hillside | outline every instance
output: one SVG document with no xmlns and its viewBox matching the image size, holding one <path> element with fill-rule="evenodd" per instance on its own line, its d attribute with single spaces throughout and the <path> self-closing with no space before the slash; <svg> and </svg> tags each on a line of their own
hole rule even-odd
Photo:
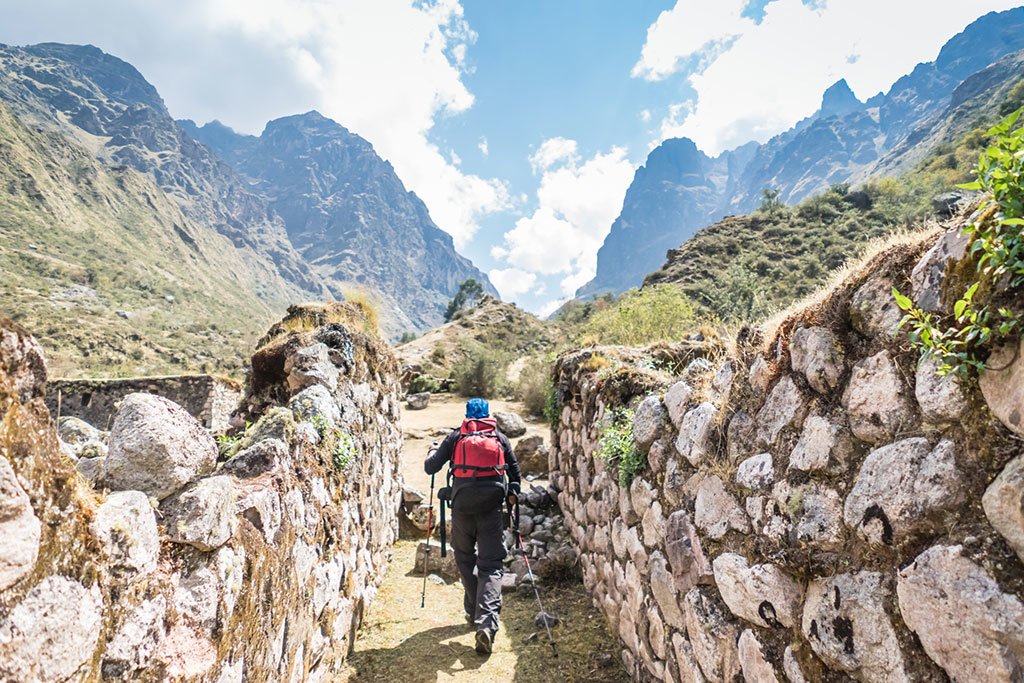
<svg viewBox="0 0 1024 683">
<path fill-rule="evenodd" d="M 477 306 L 458 313 L 453 320 L 427 332 L 421 337 L 396 347 L 396 353 L 405 366 L 419 366 L 419 372 L 441 378 L 449 377 L 453 369 L 476 349 L 486 349 L 501 357 L 505 366 L 519 359 L 553 350 L 566 339 L 561 323 L 542 320 L 510 303 L 506 303 L 486 295 Z"/>
<path fill-rule="evenodd" d="M 215 229 L 187 217 L 148 176 L 128 167 L 109 168 L 95 159 L 92 154 L 59 133 L 33 130 L 20 123 L 0 100 L 0 210 L 0 296 L 4 314 L 35 330 L 47 349 L 51 375 L 117 375 L 212 370 L 240 372 L 244 352 L 287 303 L 305 295 L 301 289 L 281 276 L 275 265 L 245 243 L 237 244 Z"/>
<path fill-rule="evenodd" d="M 957 86 L 990 90 L 1017 83 L 1021 74 L 1012 61 L 992 70 L 989 66 L 1024 48 L 1024 7 L 981 17 L 945 44 L 934 61 L 918 65 L 911 73 L 897 80 L 887 92 L 860 103 L 843 80 L 825 91 L 819 111 L 763 144 L 751 143 L 713 158 L 701 153 L 689 139 L 667 140 L 652 152 L 629 186 L 620 216 L 616 219 L 598 255 L 596 276 L 579 290 L 576 297 L 588 297 L 607 292 L 617 293 L 636 286 L 664 260 L 665 251 L 686 241 L 698 230 L 728 215 L 748 213 L 759 206 L 764 189 L 774 188 L 785 203 L 797 203 L 838 183 L 859 183 L 870 177 L 898 175 L 924 158 L 947 135 L 936 128 L 936 117 L 957 103 Z"/>
<path fill-rule="evenodd" d="M 406 190 L 390 163 L 380 158 L 369 142 L 315 111 L 270 121 L 260 137 L 240 135 L 216 122 L 199 127 L 190 121 L 180 122 L 184 129 L 227 161 L 283 220 L 292 243 L 333 292 L 354 288 L 371 288 L 379 297 L 384 329 L 394 338 L 407 331 L 425 329 L 442 323 L 444 309 L 463 281 L 471 277 L 482 283 L 490 294 L 497 294 L 484 273 L 456 252 L 452 238 L 433 223 L 423 202 L 415 194 Z"/>
<path fill-rule="evenodd" d="M 269 261 L 282 277 L 306 291 L 308 296 L 328 296 L 327 289 L 291 245 L 281 220 L 222 162 L 178 127 L 155 88 L 131 65 L 94 47 L 48 43 L 23 47 L 0 46 L 0 98 L 8 104 L 12 112 L 28 125 L 60 133 L 83 147 L 112 168 L 126 166 L 148 175 L 188 218 L 212 227 L 234 243 Z"/>
<path fill-rule="evenodd" d="M 946 211 L 936 196 L 971 177 L 971 170 L 986 142 L 985 131 L 1006 114 L 1024 105 L 1024 82 L 1022 78 L 1023 52 L 1013 54 L 967 81 L 956 90 L 952 104 L 933 118 L 928 127 L 919 132 L 919 142 L 909 140 L 882 161 L 877 175 L 894 174 L 911 167 L 897 179 L 870 180 L 854 191 L 840 184 L 793 207 L 779 206 L 742 216 L 730 216 L 701 230 L 679 247 L 669 251 L 664 265 L 644 278 L 644 285 L 675 283 L 697 304 L 725 320 L 754 320 L 813 292 L 839 267 L 858 255 L 870 241 L 912 226 L 928 216 Z"/>
</svg>

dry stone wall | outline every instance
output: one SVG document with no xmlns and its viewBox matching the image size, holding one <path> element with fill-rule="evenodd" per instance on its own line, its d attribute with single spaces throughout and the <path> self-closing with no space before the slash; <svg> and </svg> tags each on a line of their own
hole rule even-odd
<svg viewBox="0 0 1024 683">
<path fill-rule="evenodd" d="M 177 376 L 87 380 L 53 380 L 48 383 L 46 401 L 51 415 L 75 417 L 103 429 L 108 429 L 122 399 L 133 393 L 149 393 L 162 396 L 181 406 L 207 428 L 216 432 L 228 430 L 230 418 L 242 396 L 241 386 L 229 379 L 210 375 L 183 375 Z"/>
<path fill-rule="evenodd" d="M 954 225 L 950 232 L 894 247 L 875 258 L 821 301 L 788 317 L 771 340 L 760 340 L 756 331 L 744 330 L 733 353 L 678 363 L 665 363 L 664 349 L 591 348 L 562 355 L 555 369 L 561 412 L 550 457 L 552 476 L 589 591 L 623 645 L 622 658 L 637 680 L 680 681 L 1024 681 L 1024 444 L 1021 433 L 1023 360 L 1013 347 L 996 352 L 1004 361 L 977 383 L 939 377 L 894 330 L 901 316 L 888 294 L 893 285 L 938 308 L 949 305 L 963 245 Z M 647 463 L 627 487 L 620 485 L 615 469 L 596 456 L 602 427 L 622 408 L 633 408 L 633 436 Z"/>
<path fill-rule="evenodd" d="M 37 342 L 9 321 L 0 323 L 0 652 L 0 681 L 129 680 L 248 681 L 333 681 L 350 648 L 352 636 L 384 573 L 397 532 L 396 512 L 400 503 L 397 365 L 388 347 L 353 324 L 334 323 L 300 332 L 285 332 L 303 326 L 292 319 L 257 352 L 245 412 L 251 424 L 233 443 L 220 443 L 183 408 L 162 397 L 140 392 L 124 398 L 107 435 L 79 421 L 60 426 L 63 442 L 45 404 L 45 362 Z"/>
</svg>

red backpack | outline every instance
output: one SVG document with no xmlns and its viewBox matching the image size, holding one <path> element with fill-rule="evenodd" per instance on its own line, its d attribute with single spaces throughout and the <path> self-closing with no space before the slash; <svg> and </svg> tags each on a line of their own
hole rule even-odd
<svg viewBox="0 0 1024 683">
<path fill-rule="evenodd" d="M 496 420 L 492 418 L 466 419 L 460 429 L 460 437 L 455 446 L 452 462 L 452 472 L 455 478 L 475 478 L 479 476 L 503 476 L 506 469 L 504 450 L 498 437 Z"/>
</svg>

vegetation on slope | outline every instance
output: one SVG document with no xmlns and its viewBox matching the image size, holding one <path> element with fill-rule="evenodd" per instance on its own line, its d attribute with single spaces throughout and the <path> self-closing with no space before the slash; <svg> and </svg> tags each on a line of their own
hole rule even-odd
<svg viewBox="0 0 1024 683">
<path fill-rule="evenodd" d="M 262 330 L 282 312 L 290 299 L 302 297 L 296 288 L 285 283 L 269 262 L 208 227 L 193 222 L 145 175 L 127 168 L 107 168 L 61 135 L 28 129 L 0 103 L 0 211 L 0 315 L 10 317 L 33 330 L 47 349 L 52 376 L 112 376 L 197 371 L 241 372 L 244 356 Z"/>
<path fill-rule="evenodd" d="M 971 179 L 971 167 L 988 140 L 988 127 L 1005 107 L 1018 103 L 1024 95 L 1024 82 L 1017 82 L 1001 101 L 985 100 L 985 106 L 969 110 L 975 125 L 953 142 L 935 143 L 930 154 L 911 171 L 898 178 L 874 179 L 855 189 L 840 184 L 791 208 L 767 200 L 759 210 L 747 216 L 731 216 L 698 232 L 679 248 L 669 252 L 666 265 L 645 279 L 645 286 L 674 282 L 705 313 L 723 321 L 742 322 L 757 320 L 813 292 L 826 281 L 830 273 L 858 255 L 871 240 L 918 225 L 943 207 L 934 204 L 936 197 Z M 963 104 L 952 113 L 963 115 Z M 962 121 L 955 130 L 963 130 Z"/>
</svg>

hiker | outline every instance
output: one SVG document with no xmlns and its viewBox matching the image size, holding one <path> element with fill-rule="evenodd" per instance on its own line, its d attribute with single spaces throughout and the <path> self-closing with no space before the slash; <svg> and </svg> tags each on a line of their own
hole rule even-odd
<svg viewBox="0 0 1024 683">
<path fill-rule="evenodd" d="M 452 431 L 431 456 L 426 459 L 424 467 L 427 474 L 434 474 L 450 463 L 451 488 L 442 490 L 452 510 L 452 546 L 464 589 L 464 609 L 467 622 L 476 626 L 476 651 L 484 655 L 491 652 L 501 606 L 501 580 L 504 559 L 507 553 L 503 540 L 503 506 L 506 501 L 514 508 L 520 491 L 520 469 L 508 438 L 497 429 L 496 420 L 490 417 L 488 402 L 480 397 L 467 401 L 465 419 L 460 428 Z"/>
</svg>

